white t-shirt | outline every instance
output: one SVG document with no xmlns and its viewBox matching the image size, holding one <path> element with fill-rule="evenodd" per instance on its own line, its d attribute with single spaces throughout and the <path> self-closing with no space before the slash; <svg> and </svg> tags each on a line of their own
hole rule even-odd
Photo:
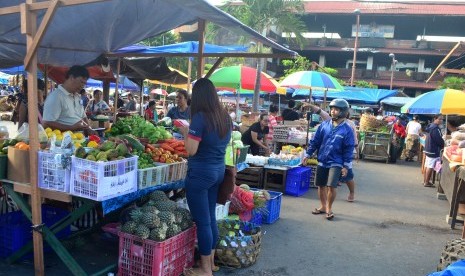
<svg viewBox="0 0 465 276">
<path fill-rule="evenodd" d="M 407 125 L 407 135 L 419 135 L 421 130 L 421 124 L 415 121 L 410 121 Z"/>
</svg>

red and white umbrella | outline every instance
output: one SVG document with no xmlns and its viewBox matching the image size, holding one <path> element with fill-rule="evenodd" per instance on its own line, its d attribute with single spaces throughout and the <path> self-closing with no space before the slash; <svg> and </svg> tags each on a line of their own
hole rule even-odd
<svg viewBox="0 0 465 276">
<path fill-rule="evenodd" d="M 163 95 L 164 96 L 168 95 L 167 91 L 163 89 L 158 88 L 156 89 L 151 90 L 151 94 Z"/>
</svg>

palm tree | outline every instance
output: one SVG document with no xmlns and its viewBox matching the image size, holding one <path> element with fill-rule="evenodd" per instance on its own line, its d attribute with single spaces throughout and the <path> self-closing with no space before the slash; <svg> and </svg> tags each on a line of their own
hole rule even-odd
<svg viewBox="0 0 465 276">
<path fill-rule="evenodd" d="M 295 34 L 295 40 L 301 47 L 303 44 L 303 38 L 300 34 L 306 30 L 305 23 L 301 20 L 300 15 L 304 9 L 302 0 L 242 0 L 243 4 L 238 6 L 237 3 L 229 3 L 222 7 L 222 9 L 235 17 L 248 26 L 254 29 L 263 35 L 266 35 L 272 26 L 276 26 L 280 31 Z M 258 58 L 257 67 L 257 74 L 254 93 L 252 109 L 254 113 L 258 111 L 259 85 L 261 80 L 262 60 Z M 258 53 L 262 51 L 262 47 L 260 43 L 257 46 Z"/>
</svg>

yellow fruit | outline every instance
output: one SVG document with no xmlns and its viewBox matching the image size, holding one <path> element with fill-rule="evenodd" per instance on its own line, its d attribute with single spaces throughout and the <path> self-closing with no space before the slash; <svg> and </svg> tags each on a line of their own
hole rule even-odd
<svg viewBox="0 0 465 276">
<path fill-rule="evenodd" d="M 63 136 L 60 134 L 58 135 L 56 135 L 56 140 L 60 141 L 63 140 Z"/>
<path fill-rule="evenodd" d="M 87 147 L 96 148 L 98 147 L 98 143 L 94 141 L 90 141 L 87 145 Z"/>
<path fill-rule="evenodd" d="M 84 134 L 80 132 L 79 132 L 75 133 L 75 135 L 77 140 L 81 140 L 85 138 Z"/>
<path fill-rule="evenodd" d="M 54 131 L 50 128 L 48 126 L 45 130 L 46 133 L 49 134 L 47 133 L 51 133 Z"/>
<path fill-rule="evenodd" d="M 82 146 L 80 143 L 76 143 L 74 144 L 75 148 L 78 148 Z"/>
<path fill-rule="evenodd" d="M 54 132 L 52 133 L 55 133 L 57 135 L 61 135 L 61 131 L 57 129 L 52 131 Z"/>
<path fill-rule="evenodd" d="M 73 140 L 77 140 L 78 139 L 76 135 L 75 134 L 71 134 L 72 141 Z"/>
</svg>

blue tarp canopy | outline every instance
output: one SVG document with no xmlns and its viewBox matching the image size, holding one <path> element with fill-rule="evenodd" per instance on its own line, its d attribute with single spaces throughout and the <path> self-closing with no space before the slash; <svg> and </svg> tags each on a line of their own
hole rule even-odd
<svg viewBox="0 0 465 276">
<path fill-rule="evenodd" d="M 229 30 L 237 35 L 258 41 L 278 52 L 289 54 L 289 56 L 296 55 L 296 53 L 262 36 L 230 15 L 211 4 L 206 0 L 113 0 L 62 7 L 60 5 L 51 19 L 38 48 L 38 63 L 59 66 L 71 66 L 77 64 L 87 64 L 97 59 L 100 55 L 113 52 L 146 39 L 172 30 L 180 26 L 197 22 L 202 19 Z M 4 68 L 23 64 L 26 53 L 26 36 L 21 33 L 21 14 L 17 12 L 0 16 L 0 63 Z M 0 8 L 16 7 L 21 4 L 25 4 L 26 0 L 1 0 Z M 36 11 L 38 19 L 37 25 L 39 26 L 45 15 L 46 9 Z"/>
<path fill-rule="evenodd" d="M 192 53 L 190 54 L 198 53 L 199 49 L 199 42 L 195 41 L 188 41 L 179 43 L 160 46 L 154 46 L 134 45 L 122 48 L 114 53 L 131 53 L 146 54 L 169 53 Z M 205 43 L 204 48 L 204 53 L 236 53 L 247 52 L 248 47 L 244 46 L 224 46 L 216 45 Z"/>
<path fill-rule="evenodd" d="M 405 97 L 389 97 L 384 99 L 379 103 L 392 106 L 401 107 L 408 103 L 409 103 L 415 98 Z"/>
<path fill-rule="evenodd" d="M 120 76 L 118 85 L 119 89 L 134 90 L 140 91 L 138 90 L 140 90 L 139 86 L 130 80 L 126 77 Z M 97 80 L 90 78 L 89 78 L 86 84 L 87 87 L 103 88 L 103 81 Z M 115 88 L 115 83 L 110 83 L 110 88 Z"/>
<path fill-rule="evenodd" d="M 327 100 L 338 98 L 346 99 L 349 103 L 370 104 L 377 104 L 385 98 L 390 97 L 396 94 L 398 90 L 376 89 L 364 88 L 348 87 L 344 87 L 344 91 L 328 91 L 326 95 Z M 324 90 L 312 90 L 312 98 L 320 100 L 324 99 Z M 293 96 L 298 95 L 308 95 L 308 89 L 298 89 L 293 92 Z"/>
</svg>

